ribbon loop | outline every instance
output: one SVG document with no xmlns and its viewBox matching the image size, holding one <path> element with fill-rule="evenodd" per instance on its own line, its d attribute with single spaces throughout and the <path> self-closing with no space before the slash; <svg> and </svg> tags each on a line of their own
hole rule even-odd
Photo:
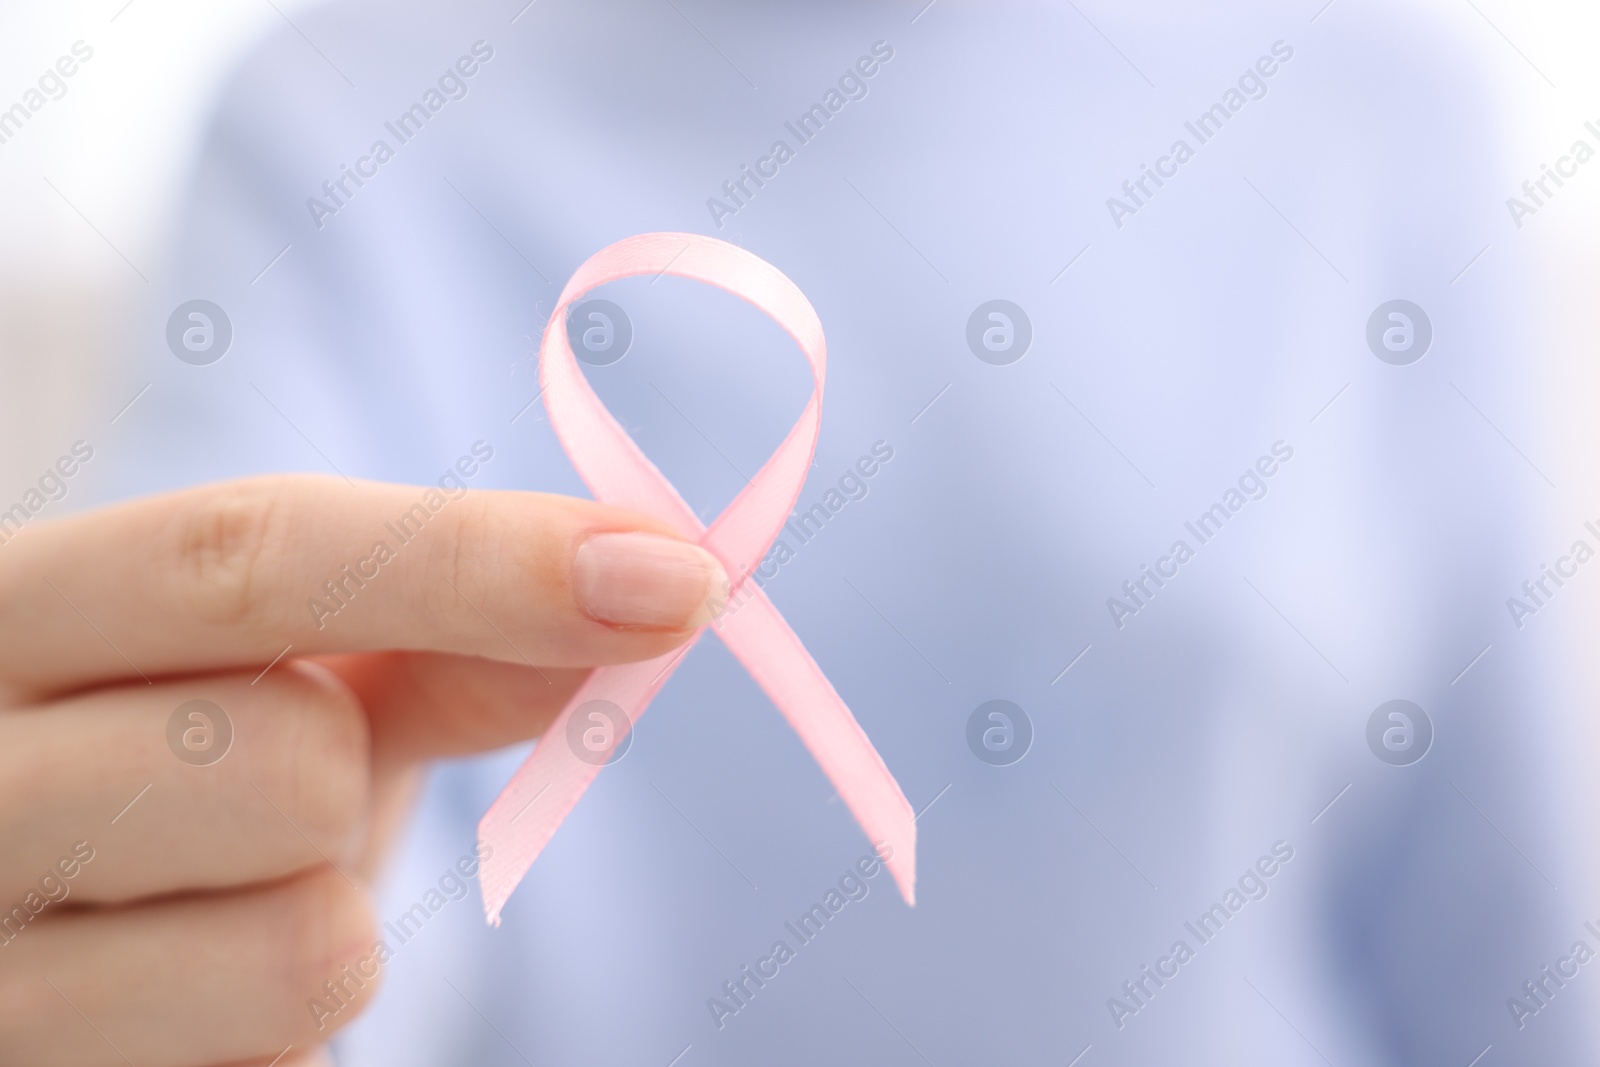
<svg viewBox="0 0 1600 1067">
<path fill-rule="evenodd" d="M 907 902 L 914 903 L 915 825 L 911 807 L 859 724 L 777 609 L 749 578 L 795 505 L 816 448 L 826 368 L 826 344 L 819 317 L 802 292 L 777 268 L 740 247 L 698 234 L 658 233 L 630 237 L 601 250 L 579 267 L 562 292 L 541 339 L 540 378 L 551 425 L 596 500 L 648 514 L 670 524 L 719 558 L 740 594 L 738 607 L 713 622 L 718 634 L 796 730 L 873 844 L 887 846 L 885 862 Z M 720 287 L 757 307 L 784 329 L 807 357 L 815 388 L 798 420 L 772 455 L 708 529 L 601 402 L 576 362 L 565 327 L 568 308 L 591 289 L 618 279 L 649 274 L 681 277 Z M 492 848 L 482 865 L 481 881 L 487 917 L 497 925 L 503 904 L 601 768 L 560 743 L 576 710 L 593 700 L 607 700 L 623 711 L 631 727 L 687 652 L 680 649 L 651 661 L 598 668 L 589 676 L 479 823 L 479 840 Z"/>
</svg>

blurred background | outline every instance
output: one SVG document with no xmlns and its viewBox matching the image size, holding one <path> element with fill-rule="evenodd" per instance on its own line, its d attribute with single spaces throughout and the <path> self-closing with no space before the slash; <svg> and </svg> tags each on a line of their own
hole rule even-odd
<svg viewBox="0 0 1600 1067">
<path fill-rule="evenodd" d="M 67 445 L 109 421 L 129 398 L 117 390 L 132 379 L 117 359 L 143 345 L 130 331 L 172 244 L 175 211 L 220 86 L 231 68 L 262 35 L 311 5 L 305 0 L 209 3 L 145 2 L 31 4 L 13 1 L 0 5 L 0 97 L 9 108 L 80 39 L 94 54 L 68 79 L 64 95 L 50 101 L 0 147 L 0 317 L 0 485 L 13 501 Z M 82 497 L 62 502 L 64 507 L 83 506 Z"/>
</svg>

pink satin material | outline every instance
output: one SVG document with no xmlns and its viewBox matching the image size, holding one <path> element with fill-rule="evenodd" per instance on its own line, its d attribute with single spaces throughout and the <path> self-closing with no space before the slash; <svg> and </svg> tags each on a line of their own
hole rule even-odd
<svg viewBox="0 0 1600 1067">
<path fill-rule="evenodd" d="M 748 580 L 792 511 L 813 458 L 818 435 L 826 367 L 826 344 L 818 315 L 798 287 L 772 265 L 740 247 L 699 234 L 655 233 L 629 237 L 595 253 L 570 279 L 548 321 L 540 347 L 540 380 L 551 423 L 574 465 L 597 500 L 653 516 L 668 523 L 718 557 L 733 581 L 732 609 L 715 622 L 716 631 L 798 733 L 868 837 L 879 849 L 906 902 L 914 904 L 915 824 L 912 809 L 885 764 L 832 685 L 759 586 Z M 588 291 L 623 277 L 664 274 L 696 280 L 734 293 L 767 314 L 791 336 L 808 360 L 815 389 L 796 423 L 763 468 L 707 528 L 600 401 L 577 365 L 566 330 L 567 309 Z M 487 918 L 497 925 L 503 905 L 601 768 L 576 757 L 564 740 L 574 709 L 595 698 L 611 701 L 634 723 L 688 650 L 680 649 L 651 661 L 595 669 L 479 823 L 479 841 L 493 849 L 482 863 L 481 882 Z"/>
</svg>

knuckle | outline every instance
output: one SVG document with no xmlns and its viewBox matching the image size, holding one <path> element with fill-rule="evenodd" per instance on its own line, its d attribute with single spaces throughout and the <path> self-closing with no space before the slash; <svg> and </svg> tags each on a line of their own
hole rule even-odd
<svg viewBox="0 0 1600 1067">
<path fill-rule="evenodd" d="M 438 517 L 422 566 L 418 568 L 419 600 L 434 617 L 472 639 L 465 643 L 492 649 L 495 657 L 521 659 L 524 637 L 542 647 L 583 646 L 582 619 L 577 613 L 570 584 L 571 559 L 581 532 L 592 523 L 581 513 L 576 514 L 565 499 L 539 494 L 496 494 L 485 491 L 458 498 Z M 569 630 L 559 623 L 579 622 L 579 629 Z"/>
<path fill-rule="evenodd" d="M 209 623 L 237 623 L 257 613 L 263 597 L 261 569 L 268 545 L 281 527 L 277 522 L 292 479 L 269 477 L 233 482 L 199 494 L 176 515 L 172 549 L 177 558 L 176 572 L 182 576 L 184 591 L 197 615 Z"/>
<path fill-rule="evenodd" d="M 332 672 L 314 663 L 296 661 L 271 675 L 273 710 L 263 724 L 272 739 L 258 748 L 259 771 L 273 797 L 318 851 L 336 855 L 353 838 L 363 823 L 370 785 L 370 731 L 366 715 L 358 696 Z"/>
<path fill-rule="evenodd" d="M 495 592 L 488 576 L 495 573 L 494 548 L 490 538 L 491 527 L 482 501 L 470 497 L 453 502 L 435 519 L 436 527 L 431 531 L 421 572 L 424 587 L 422 601 L 436 618 L 477 631 L 488 627 L 478 610 Z"/>
</svg>

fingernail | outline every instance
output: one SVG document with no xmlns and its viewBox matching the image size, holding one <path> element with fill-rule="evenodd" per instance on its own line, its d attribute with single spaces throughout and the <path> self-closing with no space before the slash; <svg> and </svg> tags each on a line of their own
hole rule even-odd
<svg viewBox="0 0 1600 1067">
<path fill-rule="evenodd" d="M 574 563 L 574 588 L 579 607 L 592 618 L 612 625 L 687 630 L 704 625 L 721 612 L 726 602 L 729 581 L 721 565 L 710 553 L 688 542 L 648 533 L 601 533 L 590 536 L 578 548 Z"/>
</svg>

